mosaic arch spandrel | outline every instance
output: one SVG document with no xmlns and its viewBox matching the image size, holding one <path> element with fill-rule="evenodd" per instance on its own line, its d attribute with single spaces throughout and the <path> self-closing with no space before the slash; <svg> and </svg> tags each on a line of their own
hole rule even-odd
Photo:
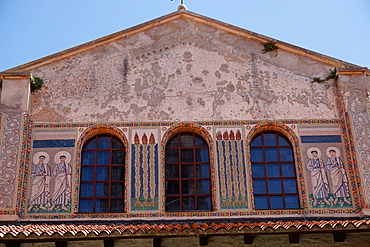
<svg viewBox="0 0 370 247">
<path fill-rule="evenodd" d="M 160 178 L 161 204 L 161 211 L 165 211 L 165 151 L 166 145 L 169 140 L 175 135 L 182 132 L 191 132 L 200 135 L 207 142 L 209 149 L 210 166 L 211 170 L 212 196 L 212 203 L 213 211 L 218 211 L 218 206 L 216 200 L 216 173 L 214 155 L 214 147 L 213 140 L 209 131 L 213 128 L 209 126 L 205 127 L 192 123 L 179 123 L 167 128 L 162 126 L 162 131 L 164 131 L 162 138 L 161 145 L 161 153 L 160 151 L 161 159 Z M 188 213 L 184 212 L 184 215 L 188 215 Z M 175 216 L 181 216 L 180 212 L 179 214 Z M 172 216 L 173 214 L 171 211 L 170 213 Z"/>
<path fill-rule="evenodd" d="M 245 160 L 244 138 L 241 137 L 244 136 L 242 127 L 218 127 L 215 128 L 216 158 L 218 171 L 219 189 L 218 189 L 220 197 L 220 209 L 230 210 L 231 209 L 248 209 L 248 192 L 247 185 L 248 181 Z"/>
<path fill-rule="evenodd" d="M 131 211 L 135 211 L 158 210 L 158 167 L 159 161 L 158 154 L 159 128 L 133 128 L 131 131 L 131 155 L 131 162 L 130 166 L 131 182 L 130 180 L 131 187 L 130 191 L 131 199 L 130 205 Z"/>
<path fill-rule="evenodd" d="M 75 161 L 76 165 L 75 182 L 75 189 L 74 193 L 73 202 L 74 210 L 73 208 L 74 213 L 78 213 L 79 199 L 80 176 L 81 166 L 82 153 L 82 149 L 87 141 L 92 137 L 97 135 L 110 134 L 114 135 L 121 140 L 125 147 L 125 187 L 128 188 L 128 183 L 129 179 L 127 171 L 128 171 L 128 140 L 124 132 L 128 130 L 125 128 L 123 128 L 123 132 L 121 129 L 109 124 L 99 124 L 90 126 L 84 130 L 82 132 L 78 138 L 76 146 L 76 157 Z M 124 193 L 124 212 L 127 212 L 128 208 L 128 193 L 127 189 L 125 189 Z"/>
<path fill-rule="evenodd" d="M 250 129 L 246 137 L 246 150 L 247 160 L 249 175 L 249 185 L 251 189 L 249 192 L 250 196 L 249 197 L 254 210 L 254 206 L 252 174 L 250 158 L 251 158 L 250 149 L 250 145 L 253 138 L 257 135 L 263 132 L 268 131 L 274 131 L 278 132 L 282 134 L 289 139 L 292 145 L 294 156 L 295 163 L 296 167 L 297 179 L 298 188 L 300 196 L 300 203 L 302 208 L 304 209 L 308 208 L 306 192 L 306 189 L 303 172 L 303 167 L 299 142 L 299 138 L 295 132 L 292 128 L 282 123 L 276 122 L 263 122 L 252 127 L 247 126 L 247 129 Z"/>
</svg>

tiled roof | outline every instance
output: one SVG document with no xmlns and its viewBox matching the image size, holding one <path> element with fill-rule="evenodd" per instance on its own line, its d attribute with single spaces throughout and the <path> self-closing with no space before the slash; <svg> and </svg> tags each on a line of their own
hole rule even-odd
<svg viewBox="0 0 370 247">
<path fill-rule="evenodd" d="M 344 220 L 332 221 L 323 220 L 319 221 L 299 221 L 255 222 L 233 223 L 194 223 L 190 224 L 186 223 L 168 224 L 163 223 L 159 224 L 131 224 L 127 225 L 123 224 L 104 224 L 92 223 L 70 224 L 66 223 L 60 224 L 8 224 L 0 225 L 0 238 L 35 238 L 39 237 L 50 238 L 92 237 L 107 236 L 130 236 L 134 237 L 145 236 L 191 235 L 210 234 L 223 234 L 242 233 L 246 234 L 251 233 L 255 234 L 260 233 L 272 233 L 276 232 L 283 233 L 296 232 L 305 231 L 303 232 L 311 231 L 315 232 L 322 231 L 347 230 L 370 230 L 370 220 Z"/>
</svg>

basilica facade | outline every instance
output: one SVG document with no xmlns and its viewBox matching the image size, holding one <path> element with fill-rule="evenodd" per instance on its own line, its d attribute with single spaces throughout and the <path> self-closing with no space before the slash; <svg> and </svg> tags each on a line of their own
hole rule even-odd
<svg viewBox="0 0 370 247">
<path fill-rule="evenodd" d="M 0 246 L 37 246 L 71 246 L 85 244 L 96 246 L 211 246 L 238 246 L 267 245 L 273 241 L 283 246 L 290 244 L 302 245 L 365 244 L 369 241 L 370 187 L 369 70 L 365 68 L 292 45 L 188 11 L 182 4 L 178 11 L 142 24 L 32 62 L 1 72 L 0 125 L 0 220 Z M 41 89 L 30 91 L 31 78 L 40 78 L 43 82 Z"/>
</svg>

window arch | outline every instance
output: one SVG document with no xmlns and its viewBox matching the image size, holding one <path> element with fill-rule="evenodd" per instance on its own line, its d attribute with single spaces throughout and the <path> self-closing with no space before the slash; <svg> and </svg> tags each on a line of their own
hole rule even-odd
<svg viewBox="0 0 370 247">
<path fill-rule="evenodd" d="M 124 184 L 125 162 L 125 148 L 121 140 L 112 134 L 95 135 L 87 141 L 82 150 L 81 174 L 80 185 L 79 212 L 94 212 L 98 213 L 109 212 L 124 212 Z"/>
<path fill-rule="evenodd" d="M 170 139 L 166 146 L 165 155 L 165 182 L 166 200 L 165 205 L 166 211 L 181 211 L 212 210 L 211 187 L 211 173 L 210 166 L 209 149 L 206 141 L 197 134 L 188 132 L 183 132 L 177 134 Z"/>
<path fill-rule="evenodd" d="M 268 132 L 263 132 L 254 137 L 250 146 L 252 173 L 254 195 L 255 209 L 287 209 L 300 208 L 294 158 L 292 145 L 288 139 L 279 132 L 266 131 Z"/>
</svg>

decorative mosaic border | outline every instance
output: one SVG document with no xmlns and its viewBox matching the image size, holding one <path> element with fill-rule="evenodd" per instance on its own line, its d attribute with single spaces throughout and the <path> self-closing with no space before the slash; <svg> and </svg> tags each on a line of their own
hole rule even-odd
<svg viewBox="0 0 370 247">
<path fill-rule="evenodd" d="M 334 209 L 308 209 L 307 199 L 304 181 L 302 168 L 303 166 L 299 146 L 300 143 L 296 133 L 291 128 L 284 124 L 340 124 L 345 125 L 344 120 L 330 120 L 321 119 L 317 120 L 295 120 L 273 121 L 221 121 L 180 123 L 176 122 L 138 123 L 119 123 L 105 124 L 83 123 L 70 123 L 58 124 L 50 123 L 38 124 L 33 124 L 34 128 L 49 128 L 53 129 L 68 128 L 86 128 L 77 140 L 75 161 L 76 163 L 76 170 L 75 183 L 76 187 L 73 204 L 77 205 L 78 201 L 79 167 L 80 168 L 82 146 L 84 142 L 89 136 L 94 134 L 93 130 L 97 129 L 103 132 L 115 130 L 115 134 L 125 138 L 124 143 L 128 149 L 128 136 L 123 133 L 119 128 L 126 132 L 128 127 L 162 127 L 161 153 L 161 166 L 160 189 L 163 196 L 159 196 L 161 212 L 138 212 L 107 214 L 84 214 L 78 213 L 76 206 L 74 214 L 27 214 L 27 217 L 35 219 L 94 219 L 113 218 L 172 217 L 211 217 L 256 216 L 295 215 L 298 217 L 305 214 L 354 214 L 359 212 L 358 208 Z M 236 209 L 225 211 L 219 211 L 218 198 L 216 194 L 216 172 L 214 156 L 214 141 L 209 132 L 213 127 L 222 126 L 246 126 L 249 125 L 256 125 L 247 135 L 245 145 L 247 148 L 251 139 L 258 131 L 262 131 L 262 127 L 271 125 L 276 126 L 282 130 L 289 137 L 293 139 L 292 143 L 295 143 L 295 151 L 297 155 L 297 164 L 299 169 L 301 188 L 301 192 L 304 209 L 286 210 L 263 210 L 258 211 L 247 209 Z M 214 211 L 210 212 L 164 212 L 164 157 L 164 149 L 166 141 L 177 131 L 183 130 L 183 128 L 194 128 L 203 135 L 210 145 L 210 152 L 212 168 L 212 194 Z M 129 207 L 128 200 L 129 194 L 127 189 L 125 189 L 125 211 Z M 251 195 L 251 190 L 248 190 L 249 197 L 253 199 Z M 249 149 L 247 151 L 247 158 L 250 158 Z M 28 135 L 30 143 L 32 138 Z M 125 161 L 128 167 L 128 160 Z M 130 156 L 126 155 L 127 160 Z M 30 161 L 28 160 L 27 169 Z M 124 187 L 128 188 L 127 183 Z M 126 172 L 126 179 L 128 180 Z"/>
</svg>

